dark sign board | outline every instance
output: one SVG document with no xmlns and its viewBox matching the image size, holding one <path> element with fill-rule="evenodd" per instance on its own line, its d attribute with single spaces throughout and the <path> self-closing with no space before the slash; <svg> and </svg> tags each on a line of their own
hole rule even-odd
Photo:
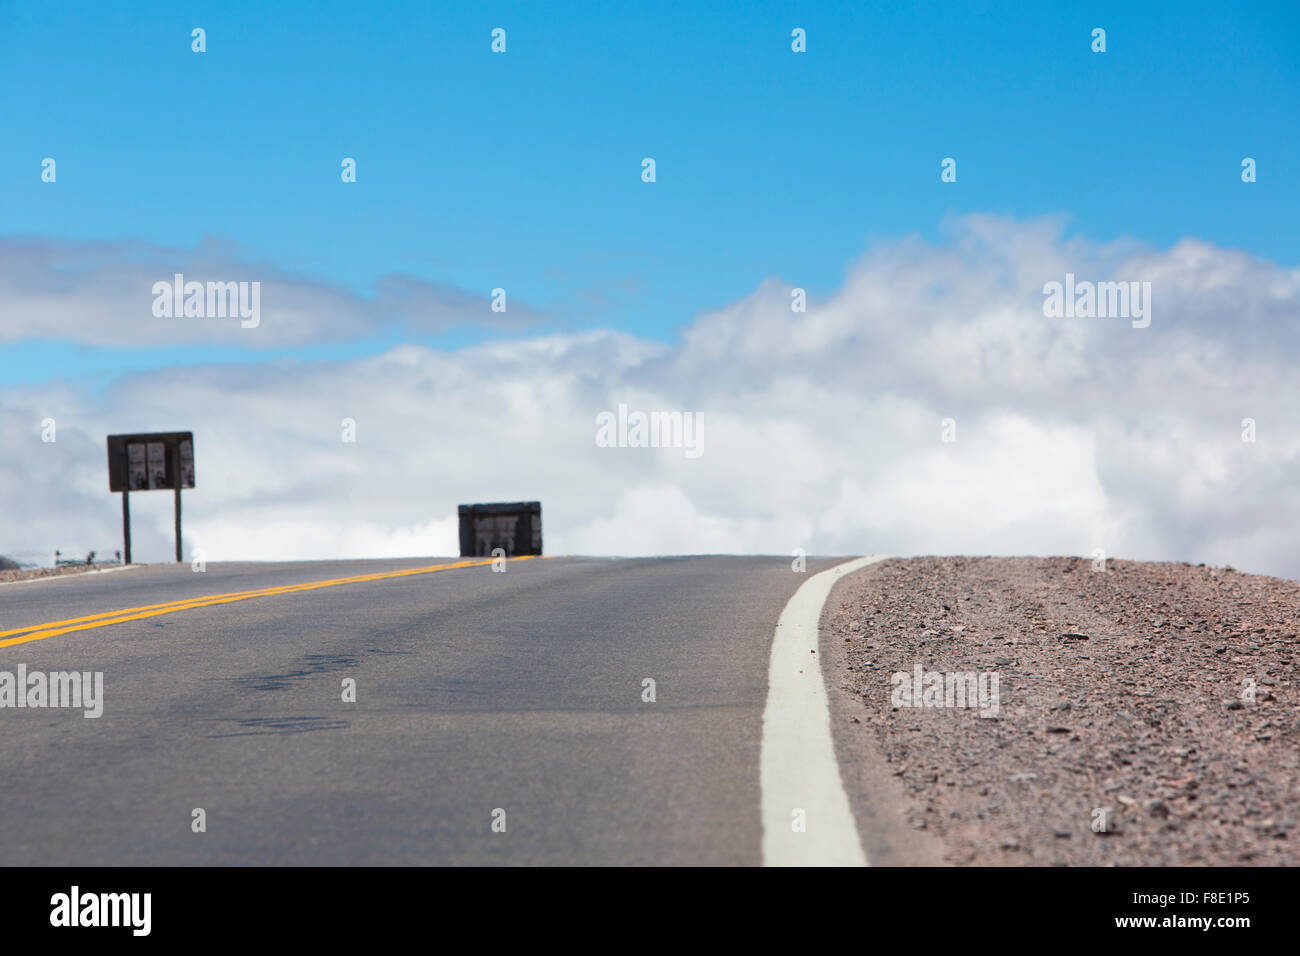
<svg viewBox="0 0 1300 956">
<path fill-rule="evenodd" d="M 121 435 L 109 435 L 107 440 L 110 492 L 130 492 L 150 490 L 169 490 L 195 487 L 195 476 L 192 432 L 173 432 Z"/>
<path fill-rule="evenodd" d="M 459 505 L 459 533 L 461 557 L 491 557 L 494 549 L 501 548 L 507 556 L 542 555 L 541 514 L 541 503 L 529 502 Z"/>
</svg>

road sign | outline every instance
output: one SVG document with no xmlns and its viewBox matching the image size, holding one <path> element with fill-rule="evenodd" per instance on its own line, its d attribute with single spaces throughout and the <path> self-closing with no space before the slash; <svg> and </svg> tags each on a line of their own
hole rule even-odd
<svg viewBox="0 0 1300 956">
<path fill-rule="evenodd" d="M 110 492 L 195 488 L 195 480 L 192 432 L 175 432 L 122 435 L 109 435 L 107 441 Z"/>
<path fill-rule="evenodd" d="M 182 561 L 181 514 L 181 488 L 195 488 L 195 474 L 192 432 L 171 432 L 116 435 L 107 436 L 107 445 L 110 491 L 122 493 L 124 545 L 124 563 L 131 564 L 129 493 L 133 491 L 158 490 L 174 490 L 176 561 Z"/>
<path fill-rule="evenodd" d="M 541 514 L 540 502 L 527 502 L 459 505 L 459 532 L 461 556 L 491 557 L 494 549 L 501 548 L 507 556 L 542 555 Z"/>
</svg>

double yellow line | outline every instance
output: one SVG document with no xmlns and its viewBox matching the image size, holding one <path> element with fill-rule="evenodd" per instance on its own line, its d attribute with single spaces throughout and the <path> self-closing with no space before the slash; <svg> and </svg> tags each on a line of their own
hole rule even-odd
<svg viewBox="0 0 1300 956">
<path fill-rule="evenodd" d="M 0 632 L 0 648 L 17 645 L 70 633 L 123 622 L 148 618 L 196 608 L 233 603 L 249 599 L 308 591 L 343 585 L 432 573 L 452 569 L 484 566 L 492 563 L 494 559 L 464 561 L 395 571 L 384 572 L 216 595 L 204 596 L 163 603 L 99 613 L 76 618 L 33 625 Z M 513 561 L 527 560 L 530 555 L 509 559 Z"/>
</svg>

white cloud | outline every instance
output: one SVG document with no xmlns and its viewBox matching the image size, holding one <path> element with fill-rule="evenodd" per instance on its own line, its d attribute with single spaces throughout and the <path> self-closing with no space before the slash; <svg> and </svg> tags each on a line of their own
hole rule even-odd
<svg viewBox="0 0 1300 956">
<path fill-rule="evenodd" d="M 107 493 L 103 437 L 110 432 L 193 429 L 199 487 L 185 498 L 187 540 L 213 560 L 430 554 L 455 549 L 455 506 L 473 501 L 541 499 L 547 551 L 600 554 L 707 553 L 1068 553 L 1204 561 L 1300 578 L 1300 559 L 1287 532 L 1300 526 L 1295 370 L 1300 344 L 1300 272 L 1190 239 L 1162 253 L 1128 242 L 1103 246 L 1062 238 L 1059 224 L 976 218 L 953 223 L 951 239 L 936 247 L 913 239 L 872 249 L 851 267 L 841 291 L 800 315 L 790 312 L 790 284 L 774 279 L 729 307 L 700 315 L 672 347 L 609 331 L 513 339 L 449 353 L 412 345 L 355 361 L 227 365 L 127 374 L 98 396 L 60 385 L 0 389 L 0 553 L 114 547 L 121 534 L 117 498 Z M 1152 326 L 1134 330 L 1125 319 L 1045 319 L 1041 287 L 1070 271 L 1082 278 L 1152 281 Z M 681 449 L 598 448 L 595 415 L 622 402 L 639 409 L 704 412 L 704 456 L 688 460 Z M 170 497 L 133 497 L 138 559 L 166 560 L 170 553 Z M 110 281 L 67 288 L 68 311 Z M 59 420 L 58 443 L 40 442 L 40 418 Z M 340 419 L 357 420 L 357 443 L 340 441 Z M 1257 420 L 1258 442 L 1241 442 L 1241 418 Z M 955 418 L 957 442 L 940 442 L 940 421 Z"/>
<path fill-rule="evenodd" d="M 492 312 L 487 289 L 481 295 L 403 275 L 380 276 L 371 295 L 362 296 L 317 278 L 291 274 L 271 264 L 239 258 L 238 249 L 209 240 L 190 250 L 134 242 L 76 242 L 29 239 L 0 239 L 0 342 L 34 339 L 74 341 L 91 345 L 136 348 L 204 344 L 256 350 L 338 342 L 375 335 L 400 326 L 410 331 L 433 334 L 468 325 L 520 331 L 538 323 L 540 315 L 520 301 L 510 301 L 506 313 Z M 153 313 L 154 283 L 171 283 L 178 272 L 189 282 L 260 282 L 260 322 L 244 329 L 239 318 L 157 318 Z"/>
</svg>

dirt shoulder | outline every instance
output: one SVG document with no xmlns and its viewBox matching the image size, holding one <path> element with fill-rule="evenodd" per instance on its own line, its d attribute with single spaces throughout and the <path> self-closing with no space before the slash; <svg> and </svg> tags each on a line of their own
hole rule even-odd
<svg viewBox="0 0 1300 956">
<path fill-rule="evenodd" d="M 93 566 L 80 564 L 78 565 L 67 565 L 54 568 L 37 568 L 9 570 L 0 570 L 0 583 L 31 580 L 35 579 L 101 572 L 107 569 L 119 569 L 121 565 L 97 565 Z"/>
<path fill-rule="evenodd" d="M 918 848 L 937 847 L 945 863 L 970 865 L 1300 865 L 1300 582 L 1180 564 L 1109 561 L 1103 574 L 1079 558 L 919 558 L 878 563 L 836 585 L 823 615 L 821 641 L 837 748 L 861 830 L 916 831 Z M 928 672 L 984 674 L 983 686 L 949 678 L 938 692 Z M 906 698 L 919 664 L 923 672 L 914 707 Z M 973 688 L 974 706 L 959 707 L 965 688 Z M 872 862 L 901 862 L 888 852 Z"/>
</svg>

